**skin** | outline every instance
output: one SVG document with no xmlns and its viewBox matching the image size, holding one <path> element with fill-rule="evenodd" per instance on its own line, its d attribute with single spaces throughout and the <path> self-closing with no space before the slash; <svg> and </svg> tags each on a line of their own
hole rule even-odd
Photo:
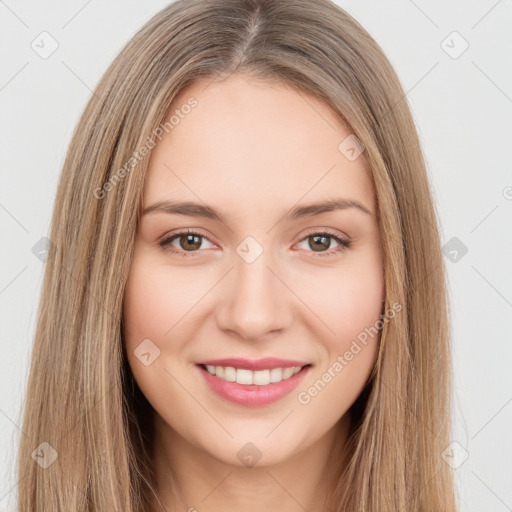
<svg viewBox="0 0 512 512">
<path fill-rule="evenodd" d="M 383 262 L 373 183 L 362 157 L 350 161 L 337 147 L 350 133 L 336 114 L 320 100 L 277 84 L 258 82 L 237 74 L 224 81 L 196 82 L 183 91 L 170 108 L 172 112 L 193 97 L 199 102 L 152 150 L 143 197 L 144 208 L 163 200 L 188 200 L 215 207 L 227 222 L 155 211 L 142 216 L 136 236 L 134 255 L 129 274 L 124 304 L 125 340 L 129 363 L 138 385 L 155 410 L 155 444 L 153 458 L 159 497 L 167 510 L 172 510 L 171 473 L 174 477 L 181 501 L 179 510 L 217 511 L 240 510 L 320 511 L 327 476 L 331 472 L 348 435 L 349 409 L 361 392 L 377 359 L 378 339 L 374 337 L 307 405 L 298 402 L 298 393 L 309 389 L 346 351 L 359 334 L 378 320 L 384 300 Z M 261 358 L 270 356 L 305 361 L 313 365 L 298 389 L 266 407 L 247 407 L 229 402 L 209 389 L 195 364 L 202 360 L 227 357 Z M 361 203 L 370 213 L 352 207 L 291 221 L 280 219 L 294 206 L 340 197 Z M 264 252 L 250 265 L 235 250 L 248 235 L 255 239 Z M 144 339 L 150 339 L 161 354 L 147 367 L 133 353 Z M 187 237 L 176 237 L 170 246 L 187 257 L 159 246 L 159 241 L 187 227 L 203 236 L 187 246 Z M 312 235 L 326 228 L 352 243 L 345 249 L 331 237 L 316 251 Z M 262 456 L 252 468 L 245 465 L 236 454 L 250 441 Z"/>
</svg>

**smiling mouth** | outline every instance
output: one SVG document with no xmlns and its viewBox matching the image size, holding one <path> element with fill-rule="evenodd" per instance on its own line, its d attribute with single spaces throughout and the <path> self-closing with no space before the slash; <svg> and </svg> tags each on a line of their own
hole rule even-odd
<svg viewBox="0 0 512 512">
<path fill-rule="evenodd" d="M 263 386 L 284 381 L 289 379 L 311 365 L 298 366 L 266 369 L 253 371 L 248 369 L 237 368 L 230 366 L 215 366 L 203 364 L 199 364 L 200 367 L 211 375 L 228 382 L 235 382 L 242 385 L 256 385 Z"/>
</svg>

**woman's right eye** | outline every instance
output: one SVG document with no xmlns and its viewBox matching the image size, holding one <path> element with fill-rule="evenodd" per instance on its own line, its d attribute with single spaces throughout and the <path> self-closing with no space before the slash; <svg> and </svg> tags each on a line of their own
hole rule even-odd
<svg viewBox="0 0 512 512">
<path fill-rule="evenodd" d="M 184 256 L 194 255 L 193 253 L 198 251 L 198 250 L 202 244 L 201 239 L 208 240 L 205 236 L 190 230 L 188 230 L 172 234 L 159 242 L 159 246 L 163 248 L 166 251 L 180 254 Z M 179 250 L 171 244 L 177 239 L 180 247 Z"/>
</svg>

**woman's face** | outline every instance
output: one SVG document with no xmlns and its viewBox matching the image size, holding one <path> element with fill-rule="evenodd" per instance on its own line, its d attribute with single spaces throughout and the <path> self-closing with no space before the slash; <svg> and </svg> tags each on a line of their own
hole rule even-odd
<svg viewBox="0 0 512 512">
<path fill-rule="evenodd" d="M 384 293 L 383 264 L 372 181 L 352 137 L 329 107 L 313 97 L 280 86 L 249 83 L 239 75 L 222 82 L 197 82 L 174 100 L 172 129 L 163 136 L 151 153 L 144 193 L 144 210 L 136 236 L 135 251 L 127 283 L 124 311 L 126 349 L 130 365 L 138 385 L 156 412 L 158 423 L 178 443 L 232 465 L 271 465 L 284 460 L 332 434 L 364 387 L 374 365 L 379 345 L 374 327 L 382 311 Z M 311 206 L 330 201 L 339 202 L 335 208 Z"/>
</svg>

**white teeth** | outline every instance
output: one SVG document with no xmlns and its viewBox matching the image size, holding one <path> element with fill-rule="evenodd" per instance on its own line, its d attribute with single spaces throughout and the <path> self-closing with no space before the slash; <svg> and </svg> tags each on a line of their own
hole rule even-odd
<svg viewBox="0 0 512 512">
<path fill-rule="evenodd" d="M 266 385 L 270 383 L 270 370 L 263 370 L 261 371 L 255 371 L 254 373 L 253 380 L 253 384 L 260 385 Z"/>
<path fill-rule="evenodd" d="M 233 367 L 225 367 L 224 370 L 224 379 L 230 382 L 235 382 L 237 379 L 237 372 L 235 368 Z"/>
<path fill-rule="evenodd" d="M 270 370 L 270 382 L 274 383 L 275 382 L 280 382 L 283 378 L 283 372 L 281 368 L 275 368 Z"/>
<path fill-rule="evenodd" d="M 249 385 L 253 384 L 253 372 L 249 370 L 245 369 L 237 369 L 236 373 L 237 373 L 236 381 L 238 384 L 242 384 Z"/>
<path fill-rule="evenodd" d="M 283 371 L 283 379 L 286 379 L 290 377 L 294 374 L 294 368 L 285 368 Z"/>
<path fill-rule="evenodd" d="M 303 367 L 298 367 L 276 368 L 263 370 L 253 371 L 245 369 L 239 369 L 232 367 L 227 367 L 206 365 L 206 368 L 209 373 L 224 380 L 231 382 L 236 382 L 243 385 L 259 385 L 261 386 L 282 381 L 287 379 L 298 373 Z"/>
</svg>

